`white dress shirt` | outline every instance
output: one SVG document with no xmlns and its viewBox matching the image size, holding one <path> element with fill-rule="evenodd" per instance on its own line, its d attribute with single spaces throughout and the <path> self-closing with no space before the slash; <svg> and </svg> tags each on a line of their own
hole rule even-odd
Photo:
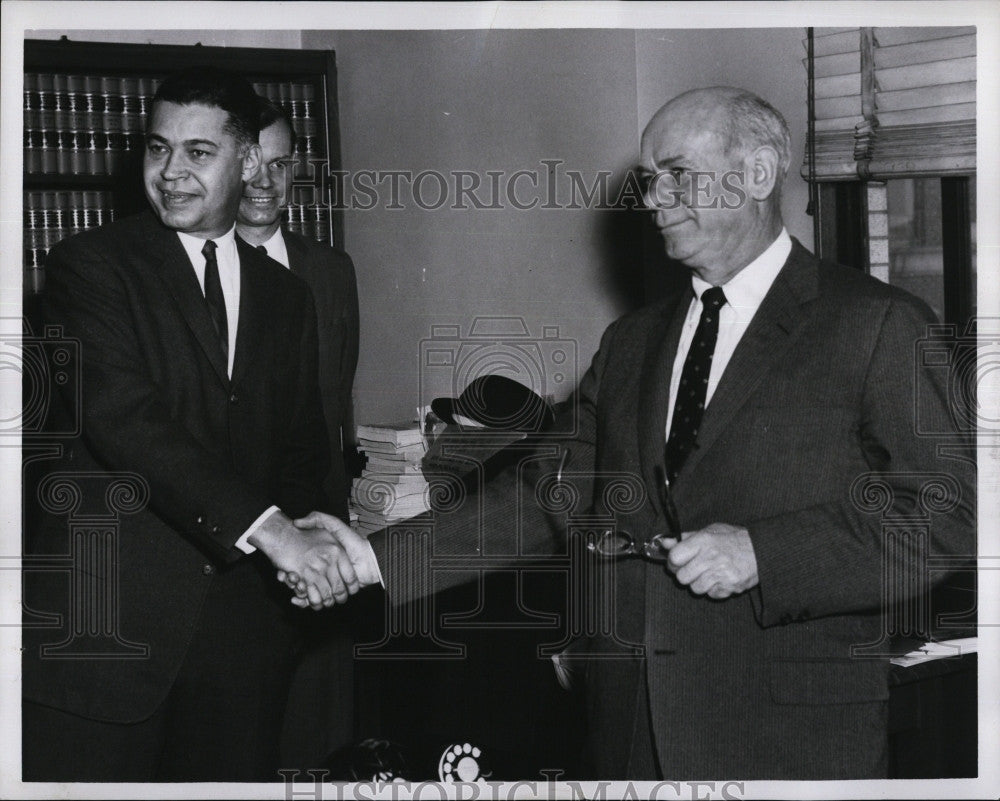
<svg viewBox="0 0 1000 801">
<path fill-rule="evenodd" d="M 710 370 L 705 403 L 707 407 L 731 358 L 747 328 L 788 257 L 792 244 L 786 229 L 783 229 L 772 244 L 753 261 L 722 286 L 727 302 L 720 308 L 718 336 Z M 668 437 L 684 363 L 702 313 L 701 294 L 712 286 L 692 273 L 692 286 L 695 296 L 688 309 L 671 375 L 666 435 Z"/>
<path fill-rule="evenodd" d="M 267 255 L 281 264 L 286 268 L 290 268 L 290 264 L 286 246 L 280 226 L 271 237 L 265 242 L 261 244 L 266 250 Z"/>
<path fill-rule="evenodd" d="M 212 240 L 216 243 L 216 256 L 221 286 L 225 300 L 228 328 L 228 358 L 227 373 L 231 378 L 235 355 L 240 297 L 240 262 L 235 240 L 235 224 L 227 233 Z M 195 237 L 182 232 L 176 232 L 193 266 L 203 294 L 205 290 L 205 277 L 206 259 L 201 252 L 207 240 Z"/>
</svg>

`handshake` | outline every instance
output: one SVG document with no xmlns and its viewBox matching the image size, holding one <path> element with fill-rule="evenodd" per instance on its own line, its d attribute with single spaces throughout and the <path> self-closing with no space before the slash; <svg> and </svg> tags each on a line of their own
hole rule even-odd
<svg viewBox="0 0 1000 801">
<path fill-rule="evenodd" d="M 265 553 L 277 570 L 277 578 L 295 592 L 291 601 L 294 605 L 319 610 L 345 602 L 363 587 L 380 583 L 381 579 L 376 559 L 368 541 L 335 516 L 315 511 L 304 517 L 293 521 L 281 512 L 274 512 L 249 539 L 250 543 Z"/>
</svg>

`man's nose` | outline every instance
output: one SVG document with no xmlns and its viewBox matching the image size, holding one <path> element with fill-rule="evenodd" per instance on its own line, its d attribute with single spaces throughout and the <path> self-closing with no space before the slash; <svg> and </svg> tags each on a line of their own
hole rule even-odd
<svg viewBox="0 0 1000 801">
<path fill-rule="evenodd" d="M 643 194 L 643 201 L 647 209 L 655 214 L 659 220 L 659 214 L 675 215 L 680 212 L 685 204 L 685 187 L 679 182 L 666 174 L 658 174 L 650 183 Z"/>
<path fill-rule="evenodd" d="M 260 189 L 268 189 L 272 188 L 274 184 L 272 180 L 267 166 L 262 164 L 259 168 L 256 174 L 250 181 L 251 186 Z"/>
<path fill-rule="evenodd" d="M 187 171 L 186 164 L 183 157 L 183 154 L 176 151 L 172 151 L 163 164 L 161 171 L 161 176 L 166 180 L 175 180 L 184 177 Z"/>
</svg>

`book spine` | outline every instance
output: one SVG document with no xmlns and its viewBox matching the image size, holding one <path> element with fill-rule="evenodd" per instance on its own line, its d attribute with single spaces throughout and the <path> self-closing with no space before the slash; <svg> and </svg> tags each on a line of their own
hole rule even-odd
<svg viewBox="0 0 1000 801">
<path fill-rule="evenodd" d="M 92 190 L 33 190 L 24 192 L 24 288 L 27 293 L 39 293 L 44 283 L 44 268 L 45 258 L 49 250 L 64 238 L 111 221 L 114 217 L 111 192 Z"/>
<path fill-rule="evenodd" d="M 108 133 L 120 133 L 123 129 L 123 121 L 124 101 L 121 89 L 121 80 L 113 77 L 100 77 L 100 87 L 103 104 L 102 122 L 104 131 Z"/>
<path fill-rule="evenodd" d="M 26 293 L 40 293 L 43 287 L 45 250 L 41 208 L 42 202 L 41 192 L 33 191 L 24 193 L 24 286 Z"/>
</svg>

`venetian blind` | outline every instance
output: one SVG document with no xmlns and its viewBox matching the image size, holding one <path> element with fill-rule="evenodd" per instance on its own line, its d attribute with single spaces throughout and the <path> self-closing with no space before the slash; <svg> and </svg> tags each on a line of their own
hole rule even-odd
<svg viewBox="0 0 1000 801">
<path fill-rule="evenodd" d="M 813 37 L 815 179 L 825 181 L 927 175 L 971 174 L 975 171 L 976 49 L 975 27 L 878 28 L 820 29 Z M 809 150 L 802 175 L 809 179 Z"/>
</svg>

